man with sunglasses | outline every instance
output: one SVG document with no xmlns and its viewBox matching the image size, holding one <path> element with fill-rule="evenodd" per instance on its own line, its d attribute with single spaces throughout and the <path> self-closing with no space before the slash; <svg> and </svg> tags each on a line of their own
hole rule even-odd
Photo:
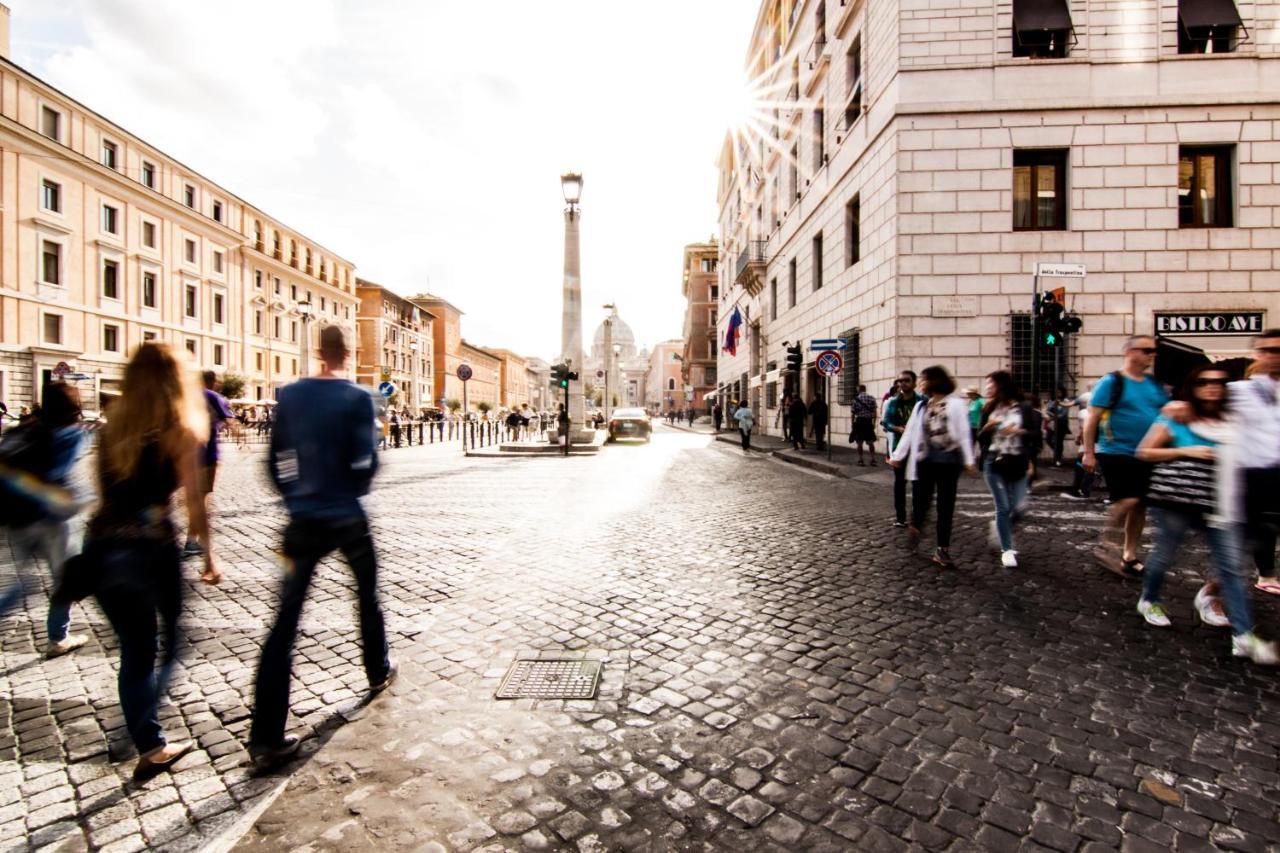
<svg viewBox="0 0 1280 853">
<path fill-rule="evenodd" d="M 1139 335 L 1128 339 L 1123 347 L 1124 361 L 1122 369 L 1103 377 L 1093 389 L 1083 441 L 1083 469 L 1090 474 L 1100 465 L 1108 486 L 1112 503 L 1107 527 L 1095 555 L 1103 566 L 1124 576 L 1139 576 L 1145 568 L 1136 555 L 1145 522 L 1145 500 L 1151 467 L 1137 458 L 1137 447 L 1170 398 L 1163 386 L 1147 372 L 1153 367 L 1157 343 L 1152 336 Z"/>
</svg>

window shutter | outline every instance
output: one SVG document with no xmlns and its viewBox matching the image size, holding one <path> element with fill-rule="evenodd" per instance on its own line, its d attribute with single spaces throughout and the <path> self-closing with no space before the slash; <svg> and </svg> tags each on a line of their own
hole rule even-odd
<svg viewBox="0 0 1280 853">
<path fill-rule="evenodd" d="M 842 406 L 851 406 L 856 395 L 858 386 L 860 382 L 860 331 L 851 329 L 844 332 L 840 335 L 845 340 L 842 353 L 843 359 L 843 368 L 839 378 L 838 391 L 838 404 Z"/>
</svg>

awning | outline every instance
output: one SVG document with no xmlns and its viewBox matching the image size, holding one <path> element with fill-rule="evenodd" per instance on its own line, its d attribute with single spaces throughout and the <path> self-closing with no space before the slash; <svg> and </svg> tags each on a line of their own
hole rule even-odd
<svg viewBox="0 0 1280 853">
<path fill-rule="evenodd" d="M 1020 33 L 1031 33 L 1039 31 L 1060 31 L 1073 29 L 1072 23 L 1066 0 L 1014 0 L 1013 11 L 1014 29 Z M 1231 0 L 1224 0 L 1229 4 Z"/>
<path fill-rule="evenodd" d="M 1179 18 L 1183 27 L 1189 30 L 1195 28 L 1227 26 L 1242 27 L 1243 22 L 1233 0 L 1179 0 Z"/>
</svg>

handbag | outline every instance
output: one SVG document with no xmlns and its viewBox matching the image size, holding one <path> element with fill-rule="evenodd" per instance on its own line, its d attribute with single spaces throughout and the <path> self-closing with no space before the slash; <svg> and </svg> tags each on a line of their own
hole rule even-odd
<svg viewBox="0 0 1280 853">
<path fill-rule="evenodd" d="M 103 565 L 101 544 L 93 540 L 86 540 L 81 551 L 67 559 L 63 564 L 61 576 L 51 596 L 52 600 L 67 603 L 81 601 L 95 594 L 101 578 Z"/>
<path fill-rule="evenodd" d="M 1155 506 L 1184 512 L 1209 513 L 1214 510 L 1216 490 L 1215 466 L 1212 461 L 1182 458 L 1158 463 L 1153 468 L 1148 487 L 1147 503 Z"/>
<path fill-rule="evenodd" d="M 1016 482 L 1026 477 L 1029 469 L 1029 461 L 1026 455 L 1020 454 L 1001 453 L 995 456 L 991 462 L 992 471 L 1008 482 Z"/>
</svg>

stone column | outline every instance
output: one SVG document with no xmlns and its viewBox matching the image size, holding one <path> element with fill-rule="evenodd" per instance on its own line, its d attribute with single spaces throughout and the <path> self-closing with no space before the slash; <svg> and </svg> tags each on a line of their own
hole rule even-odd
<svg viewBox="0 0 1280 853">
<path fill-rule="evenodd" d="M 574 441 L 590 440 L 582 437 L 585 423 L 585 404 L 583 383 L 585 379 L 581 324 L 580 245 L 580 212 L 572 204 L 565 212 L 564 272 L 563 291 L 562 336 L 561 359 L 569 363 L 571 370 L 578 373 L 579 379 L 570 383 L 568 391 L 568 411 L 571 422 L 570 438 Z M 563 402 L 563 394 L 557 394 L 557 403 Z"/>
</svg>

